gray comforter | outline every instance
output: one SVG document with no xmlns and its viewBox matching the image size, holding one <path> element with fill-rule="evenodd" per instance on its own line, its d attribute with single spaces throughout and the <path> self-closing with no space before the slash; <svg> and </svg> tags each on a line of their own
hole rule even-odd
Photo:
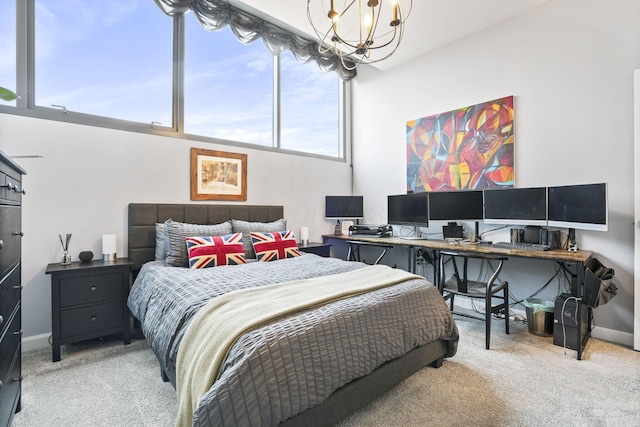
<svg viewBox="0 0 640 427">
<path fill-rule="evenodd" d="M 297 314 L 255 330 L 242 336 L 234 346 L 222 370 L 222 374 L 202 400 L 194 415 L 194 426 L 246 425 L 276 425 L 301 412 L 320 403 L 339 387 L 370 372 L 383 363 L 398 357 L 419 346 L 440 339 L 449 341 L 448 357 L 456 353 L 458 332 L 449 310 L 435 287 L 425 280 L 411 280 L 400 284 L 355 297 L 331 303 L 319 308 Z M 299 257 L 267 263 L 256 262 L 238 266 L 225 266 L 201 270 L 165 266 L 159 262 L 148 263 L 143 266 L 131 290 L 128 304 L 135 317 L 140 320 L 144 335 L 166 370 L 174 370 L 181 338 L 192 317 L 209 299 L 234 290 L 326 275 L 331 275 L 362 268 L 364 264 L 306 254 Z"/>
</svg>

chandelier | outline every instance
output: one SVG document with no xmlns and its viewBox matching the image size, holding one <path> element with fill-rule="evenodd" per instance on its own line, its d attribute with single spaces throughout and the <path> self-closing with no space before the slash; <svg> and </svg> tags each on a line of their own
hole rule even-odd
<svg viewBox="0 0 640 427">
<path fill-rule="evenodd" d="M 405 22 L 412 9 L 412 0 L 307 0 L 307 17 L 317 36 L 321 41 L 319 48 L 320 54 L 333 53 L 339 56 L 345 69 L 354 70 L 360 63 L 369 64 L 381 61 L 391 56 L 397 49 L 403 37 Z"/>
</svg>

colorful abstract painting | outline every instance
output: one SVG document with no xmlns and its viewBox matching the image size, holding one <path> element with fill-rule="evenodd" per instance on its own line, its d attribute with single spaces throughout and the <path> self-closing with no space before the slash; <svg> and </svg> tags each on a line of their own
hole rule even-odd
<svg viewBox="0 0 640 427">
<path fill-rule="evenodd" d="M 513 96 L 491 101 L 407 122 L 407 191 L 413 192 L 497 188 L 514 186 L 514 121 Z"/>
</svg>

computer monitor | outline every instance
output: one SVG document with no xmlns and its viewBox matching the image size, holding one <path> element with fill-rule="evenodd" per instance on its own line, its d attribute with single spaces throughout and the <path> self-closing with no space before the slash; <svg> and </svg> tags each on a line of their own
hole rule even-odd
<svg viewBox="0 0 640 427">
<path fill-rule="evenodd" d="M 388 215 L 387 220 L 388 224 L 412 226 L 416 228 L 415 237 L 420 237 L 419 227 L 427 227 L 429 223 L 428 220 L 428 193 L 423 192 L 396 195 L 388 195 Z"/>
<path fill-rule="evenodd" d="M 520 188 L 488 189 L 484 190 L 484 222 L 490 224 L 532 225 L 539 226 L 547 226 L 547 191 L 546 187 L 536 187 L 534 188 Z"/>
<path fill-rule="evenodd" d="M 446 221 L 479 221 L 483 219 L 483 194 L 482 190 L 462 190 L 460 191 L 449 191 L 429 192 L 429 221 L 439 220 Z"/>
<path fill-rule="evenodd" d="M 363 196 L 325 196 L 325 219 L 362 219 L 364 215 L 363 202 Z"/>
<path fill-rule="evenodd" d="M 608 231 L 608 206 L 607 187 L 606 183 L 562 186 L 548 187 L 548 225 L 550 226 L 589 230 Z"/>
</svg>

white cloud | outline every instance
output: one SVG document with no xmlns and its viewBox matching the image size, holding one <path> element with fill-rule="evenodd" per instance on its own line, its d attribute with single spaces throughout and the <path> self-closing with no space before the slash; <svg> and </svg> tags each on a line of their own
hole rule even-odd
<svg viewBox="0 0 640 427">
<path fill-rule="evenodd" d="M 129 0 L 125 1 L 111 0 L 90 1 L 82 0 L 65 0 L 48 2 L 36 1 L 36 23 L 37 57 L 50 57 L 56 54 L 59 50 L 68 49 L 69 46 L 92 37 L 97 33 L 133 17 L 143 4 L 143 0 Z"/>
</svg>

